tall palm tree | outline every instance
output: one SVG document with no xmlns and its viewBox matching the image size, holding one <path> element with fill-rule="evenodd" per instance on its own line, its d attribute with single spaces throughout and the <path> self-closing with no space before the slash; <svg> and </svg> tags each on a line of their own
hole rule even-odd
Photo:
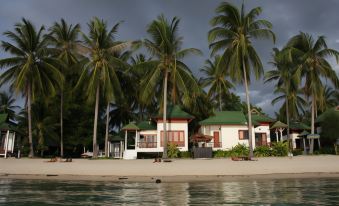
<svg viewBox="0 0 339 206">
<path fill-rule="evenodd" d="M 8 114 L 8 118 L 11 120 L 15 120 L 16 118 L 16 111 L 14 110 L 17 110 L 21 107 L 17 106 L 14 105 L 14 104 L 16 100 L 15 99 L 12 95 L 5 92 L 0 92 L 0 113 L 4 113 Z"/>
<path fill-rule="evenodd" d="M 169 22 L 162 14 L 148 26 L 147 32 L 150 36 L 150 39 L 145 39 L 143 43 L 155 60 L 150 61 L 136 65 L 135 67 L 144 69 L 146 74 L 141 84 L 144 89 L 141 93 L 141 98 L 143 102 L 148 102 L 162 87 L 163 91 L 162 114 L 163 112 L 163 146 L 164 150 L 163 154 L 163 158 L 167 158 L 167 131 L 166 133 L 167 94 L 168 86 L 171 90 L 170 96 L 173 104 L 176 104 L 181 96 L 183 104 L 189 104 L 191 94 L 198 92 L 199 88 L 196 80 L 187 65 L 181 60 L 186 56 L 190 54 L 202 54 L 199 50 L 193 48 L 181 49 L 182 41 L 182 37 L 178 36 L 178 26 L 180 21 L 176 16 Z"/>
<path fill-rule="evenodd" d="M 222 109 L 222 96 L 226 94 L 230 94 L 229 89 L 234 87 L 231 82 L 229 82 L 226 78 L 226 71 L 224 70 L 218 69 L 218 64 L 220 60 L 220 56 L 216 56 L 213 62 L 210 60 L 206 60 L 205 64 L 207 65 L 202 69 L 201 70 L 205 76 L 206 77 L 201 79 L 201 80 L 203 87 L 209 87 L 208 93 L 207 94 L 209 98 L 213 97 L 213 99 L 218 98 L 219 110 L 220 112 Z"/>
<path fill-rule="evenodd" d="M 264 38 L 268 38 L 272 37 L 275 42 L 275 35 L 271 30 L 272 26 L 269 21 L 258 18 L 262 11 L 263 10 L 259 7 L 254 8 L 247 13 L 245 13 L 244 5 L 243 3 L 240 10 L 233 5 L 227 2 L 223 2 L 217 7 L 216 11 L 217 15 L 210 22 L 213 27 L 209 32 L 208 37 L 212 51 L 212 56 L 219 51 L 223 51 L 218 66 L 221 69 L 226 70 L 234 81 L 244 83 L 246 93 L 246 97 L 248 118 L 250 156 L 253 157 L 252 134 L 252 122 L 250 108 L 250 102 L 248 85 L 250 82 L 250 75 L 252 71 L 256 78 L 260 78 L 263 73 L 263 67 L 260 59 L 255 49 L 252 44 L 252 39 Z"/>
<path fill-rule="evenodd" d="M 301 77 L 304 77 L 305 79 L 304 91 L 306 96 L 311 99 L 312 104 L 311 109 L 311 133 L 314 134 L 315 132 L 314 122 L 315 118 L 316 102 L 320 102 L 323 98 L 323 87 L 322 78 L 326 79 L 333 83 L 337 89 L 339 86 L 339 81 L 337 76 L 335 72 L 330 64 L 326 59 L 328 57 L 335 57 L 338 63 L 339 56 L 339 52 L 333 49 L 327 47 L 326 41 L 324 36 L 320 36 L 315 42 L 311 35 L 301 32 L 301 33 L 293 37 L 289 41 L 287 45 L 298 50 L 301 52 L 298 59 L 299 63 L 298 70 L 300 71 Z"/>
<path fill-rule="evenodd" d="M 275 48 L 273 50 L 273 61 L 271 62 L 275 68 L 275 70 L 268 71 L 265 75 L 265 83 L 270 82 L 275 80 L 277 81 L 275 93 L 282 93 L 284 94 L 272 100 L 272 104 L 274 104 L 278 101 L 283 97 L 285 98 L 285 102 L 283 105 L 284 109 L 280 110 L 285 110 L 286 114 L 287 128 L 287 136 L 290 141 L 289 124 L 290 116 L 297 116 L 298 112 L 298 108 L 302 107 L 304 104 L 304 102 L 301 103 L 302 99 L 301 97 L 297 96 L 297 94 L 299 83 L 299 75 L 295 72 L 296 68 L 293 59 L 293 50 L 286 48 L 282 50 Z"/>
<path fill-rule="evenodd" d="M 5 51 L 10 53 L 12 57 L 0 60 L 0 68 L 8 68 L 0 77 L 0 84 L 6 83 L 10 83 L 11 87 L 17 93 L 21 92 L 26 97 L 26 101 L 28 116 L 28 133 L 30 148 L 29 157 L 33 157 L 34 153 L 32 139 L 32 128 L 31 105 L 37 95 L 45 96 L 54 95 L 63 80 L 63 76 L 59 70 L 60 64 L 58 60 L 49 56 L 47 51 L 48 39 L 43 34 L 44 28 L 42 25 L 38 31 L 29 20 L 22 19 L 22 22 L 15 24 L 14 31 L 8 31 L 4 33 L 13 43 L 2 41 L 1 46 Z"/>
<path fill-rule="evenodd" d="M 127 47 L 129 43 L 116 41 L 114 36 L 117 32 L 120 23 L 115 24 L 110 30 L 107 30 L 107 23 L 95 16 L 88 24 L 89 32 L 88 36 L 84 34 L 82 35 L 84 40 L 82 44 L 77 45 L 80 52 L 88 57 L 82 62 L 84 65 L 82 73 L 76 86 L 77 89 L 83 85 L 86 89 L 86 94 L 89 101 L 92 101 L 95 96 L 95 112 L 93 134 L 93 157 L 97 158 L 97 125 L 99 109 L 99 99 L 101 93 L 105 98 L 106 105 L 111 104 L 109 103 L 117 98 L 115 97 L 122 95 L 119 80 L 116 74 L 115 68 L 118 64 L 120 66 L 125 64 L 119 59 L 114 56 L 115 52 L 120 51 Z M 105 151 L 107 155 L 107 140 L 105 143 Z M 109 116 L 109 106 L 107 108 L 106 115 Z"/>
<path fill-rule="evenodd" d="M 52 42 L 55 46 L 55 52 L 57 57 L 64 63 L 66 68 L 60 71 L 65 75 L 66 81 L 67 79 L 66 70 L 70 70 L 71 67 L 75 65 L 78 61 L 75 55 L 75 49 L 78 42 L 78 36 L 80 29 L 80 24 L 72 25 L 68 25 L 64 18 L 59 22 L 55 22 L 53 26 L 50 29 L 51 33 L 49 37 L 51 38 Z M 65 89 L 63 83 L 60 92 L 60 154 L 62 158 L 64 155 L 64 146 L 63 142 L 64 140 L 63 133 L 64 135 L 63 128 L 63 117 L 64 91 Z"/>
</svg>

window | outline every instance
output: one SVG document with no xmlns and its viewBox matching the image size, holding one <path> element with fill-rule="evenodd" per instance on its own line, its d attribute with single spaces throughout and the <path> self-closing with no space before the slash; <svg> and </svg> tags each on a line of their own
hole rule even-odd
<svg viewBox="0 0 339 206">
<path fill-rule="evenodd" d="M 157 146 L 157 139 L 156 134 L 147 134 L 143 135 L 140 135 L 140 142 L 139 140 L 138 147 L 141 148 L 156 148 Z"/>
<path fill-rule="evenodd" d="M 167 131 L 167 139 L 168 143 L 172 143 L 175 144 L 180 147 L 184 147 L 185 145 L 184 135 L 184 131 Z M 163 131 L 161 131 L 161 145 L 163 148 Z"/>
<path fill-rule="evenodd" d="M 249 135 L 248 130 L 240 130 L 238 131 L 239 135 L 239 140 L 244 140 L 249 139 Z"/>
</svg>

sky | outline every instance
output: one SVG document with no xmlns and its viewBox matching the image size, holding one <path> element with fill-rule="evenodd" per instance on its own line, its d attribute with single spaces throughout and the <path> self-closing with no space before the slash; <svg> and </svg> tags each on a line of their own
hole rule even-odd
<svg viewBox="0 0 339 206">
<path fill-rule="evenodd" d="M 215 0 L 93 0 L 13 0 L 8 1 L 0 0 L 1 4 L 0 11 L 0 40 L 8 40 L 1 34 L 8 30 L 12 30 L 15 23 L 20 22 L 23 17 L 30 20 L 38 27 L 42 25 L 49 26 L 63 18 L 68 22 L 73 24 L 80 23 L 83 31 L 87 32 L 87 22 L 94 16 L 105 19 L 110 27 L 118 22 L 123 21 L 117 35 L 117 40 L 138 40 L 147 38 L 146 26 L 159 15 L 163 14 L 170 19 L 175 16 L 180 17 L 179 33 L 183 38 L 183 48 L 197 48 L 204 52 L 202 56 L 187 57 L 184 61 L 198 78 L 203 76 L 200 70 L 204 65 L 205 60 L 210 58 L 210 51 L 208 47 L 207 34 L 211 27 L 209 22 L 215 14 L 215 8 L 223 1 Z M 260 6 L 263 10 L 261 18 L 270 21 L 273 25 L 273 30 L 277 38 L 275 44 L 270 40 L 255 40 L 254 45 L 264 65 L 265 72 L 274 68 L 270 64 L 273 47 L 280 48 L 293 36 L 301 31 L 306 32 L 316 37 L 325 35 L 328 47 L 339 50 L 339 1 L 335 0 L 245 0 L 245 8 L 248 12 L 252 8 Z M 265 84 L 262 78 L 256 81 L 253 77 L 250 85 L 251 103 L 263 108 L 264 112 L 274 117 L 274 112 L 279 110 L 280 104 L 272 105 L 271 102 L 274 97 L 274 83 Z M 237 85 L 233 91 L 244 100 L 245 94 L 244 89 L 241 85 Z M 334 69 L 339 75 L 339 68 L 334 59 L 329 59 Z M 0 49 L 0 58 L 9 57 L 4 51 Z M 240 7 L 242 1 L 228 1 Z M 18 97 L 17 105 L 22 105 L 23 101 Z"/>
</svg>

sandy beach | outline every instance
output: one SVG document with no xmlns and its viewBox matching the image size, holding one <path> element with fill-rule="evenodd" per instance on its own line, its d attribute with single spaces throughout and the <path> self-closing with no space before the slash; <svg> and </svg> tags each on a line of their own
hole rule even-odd
<svg viewBox="0 0 339 206">
<path fill-rule="evenodd" d="M 0 178 L 29 179 L 53 179 L 76 180 L 119 181 L 152 182 L 159 178 L 163 182 L 202 181 L 238 180 L 252 178 L 262 179 L 289 178 L 306 178 L 329 177 L 339 177 L 339 156 L 329 155 L 320 155 L 318 156 L 299 156 L 291 158 L 287 157 L 281 157 L 257 158 L 257 161 L 233 161 L 229 159 L 176 159 L 169 163 L 153 163 L 153 159 L 127 160 L 101 160 L 73 159 L 73 162 L 68 163 L 64 162 L 47 162 L 49 159 L 26 159 L 28 158 L 16 159 L 12 158 L 6 159 L 0 159 Z"/>
</svg>

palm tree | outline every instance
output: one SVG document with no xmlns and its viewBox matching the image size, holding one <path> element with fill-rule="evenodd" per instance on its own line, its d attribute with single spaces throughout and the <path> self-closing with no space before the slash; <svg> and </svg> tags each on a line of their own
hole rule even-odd
<svg viewBox="0 0 339 206">
<path fill-rule="evenodd" d="M 49 37 L 51 38 L 52 42 L 55 46 L 56 57 L 60 59 L 64 63 L 68 70 L 74 65 L 78 62 L 78 61 L 75 55 L 75 50 L 80 29 L 80 24 L 72 25 L 68 25 L 64 19 L 61 19 L 60 23 L 55 21 L 54 25 L 50 28 L 51 33 Z M 63 83 L 60 92 L 60 154 L 62 158 L 64 155 L 64 145 L 63 143 L 64 139 L 63 134 L 64 134 L 63 130 L 63 126 L 64 92 L 65 89 Z M 67 77 L 65 69 L 60 71 L 65 75 L 65 79 Z"/>
<path fill-rule="evenodd" d="M 93 134 L 93 157 L 97 158 L 97 125 L 99 109 L 99 102 L 100 92 L 105 97 L 106 105 L 107 105 L 106 116 L 109 117 L 109 104 L 119 96 L 122 95 L 119 80 L 116 74 L 115 67 L 118 66 L 125 65 L 122 61 L 114 56 L 115 52 L 120 51 L 127 47 L 130 43 L 120 42 L 116 42 L 114 36 L 119 28 L 120 23 L 115 24 L 108 32 L 107 27 L 107 23 L 95 17 L 88 23 L 89 32 L 88 36 L 84 34 L 82 35 L 84 40 L 82 44 L 77 45 L 79 51 L 83 54 L 89 56 L 82 62 L 84 65 L 83 70 L 79 80 L 76 86 L 78 88 L 85 83 L 87 97 L 89 101 L 92 101 L 95 96 L 95 112 Z M 105 152 L 107 155 L 107 141 L 105 141 Z M 106 133 L 106 138 L 109 136 Z"/>
<path fill-rule="evenodd" d="M 4 50 L 12 55 L 12 57 L 0 60 L 0 68 L 8 67 L 8 70 L 3 73 L 0 77 L 0 84 L 10 83 L 11 87 L 17 93 L 21 92 L 26 97 L 26 101 L 28 116 L 28 133 L 30 148 L 29 157 L 33 157 L 34 153 L 32 139 L 32 128 L 31 105 L 37 95 L 44 96 L 54 95 L 61 82 L 63 81 L 63 77 L 58 68 L 60 64 L 58 60 L 49 56 L 47 51 L 48 39 L 43 34 L 44 28 L 42 25 L 39 30 L 36 30 L 32 23 L 26 19 L 22 19 L 22 22 L 15 24 L 14 31 L 8 31 L 3 34 L 15 43 L 13 44 L 9 42 L 2 41 L 1 45 Z"/>
<path fill-rule="evenodd" d="M 248 83 L 250 83 L 250 75 L 252 71 L 257 79 L 260 78 L 263 73 L 263 67 L 260 59 L 252 44 L 252 39 L 265 38 L 272 37 L 275 42 L 275 35 L 271 30 L 272 26 L 269 21 L 258 18 L 262 11 L 261 7 L 257 7 L 245 14 L 244 4 L 242 4 L 241 10 L 227 2 L 223 2 L 217 7 L 216 12 L 218 15 L 213 18 L 210 23 L 214 27 L 209 31 L 208 38 L 210 43 L 210 48 L 212 48 L 212 56 L 219 51 L 223 52 L 218 66 L 221 69 L 226 70 L 234 81 L 244 83 L 245 87 L 248 117 L 249 143 L 251 157 L 253 156 L 252 135 L 252 121 L 251 116 Z"/>
<path fill-rule="evenodd" d="M 339 56 L 338 51 L 328 48 L 324 36 L 320 36 L 315 42 L 311 35 L 301 32 L 301 33 L 293 37 L 289 40 L 288 45 L 289 46 L 296 49 L 301 53 L 298 59 L 299 62 L 298 69 L 300 71 L 301 77 L 305 78 L 304 92 L 307 97 L 311 99 L 312 104 L 311 109 L 311 133 L 314 134 L 315 132 L 314 122 L 315 118 L 316 102 L 321 102 L 324 94 L 323 91 L 322 77 L 328 80 L 333 83 L 337 89 L 339 86 L 339 81 L 337 76 L 335 72 L 330 64 L 326 59 L 328 57 L 334 56 L 338 62 Z"/>
<path fill-rule="evenodd" d="M 272 105 L 275 105 L 277 102 L 284 101 L 280 109 L 280 114 L 284 114 L 285 118 L 281 118 L 280 120 L 283 121 L 290 122 L 290 119 L 296 120 L 300 119 L 301 115 L 305 113 L 304 108 L 307 104 L 307 101 L 303 98 L 303 94 L 302 90 L 295 91 L 295 90 L 286 91 L 286 89 L 282 88 L 276 88 L 276 89 L 273 94 L 279 94 L 279 96 L 278 96 L 272 100 Z M 281 116 L 283 115 L 278 115 Z"/>
<path fill-rule="evenodd" d="M 16 100 L 13 98 L 12 94 L 9 94 L 5 92 L 0 92 L 0 112 L 8 114 L 8 118 L 11 120 L 15 120 L 16 118 L 16 114 L 15 110 L 19 109 L 20 108 L 19 106 L 15 106 L 14 104 Z"/>
<path fill-rule="evenodd" d="M 285 97 L 285 102 L 281 111 L 283 110 L 286 112 L 287 132 L 287 136 L 290 141 L 289 124 L 291 114 L 294 117 L 298 115 L 298 108 L 302 108 L 305 103 L 301 97 L 297 96 L 298 87 L 299 83 L 299 75 L 295 71 L 295 65 L 293 59 L 294 55 L 293 55 L 293 50 L 286 48 L 280 51 L 279 49 L 275 48 L 273 50 L 273 62 L 271 62 L 276 69 L 266 72 L 265 77 L 265 83 L 270 82 L 275 80 L 277 81 L 275 93 L 282 93 L 284 94 L 272 100 L 272 104 L 274 104 L 282 98 Z"/>
<path fill-rule="evenodd" d="M 220 60 L 220 56 L 216 56 L 213 62 L 210 60 L 206 60 L 204 68 L 200 70 L 204 73 L 205 78 L 201 79 L 201 80 L 203 87 L 209 87 L 208 93 L 207 94 L 209 98 L 213 97 L 213 99 L 218 98 L 219 107 L 219 111 L 223 110 L 222 109 L 222 98 L 223 94 L 229 94 L 229 89 L 235 87 L 226 79 L 226 75 L 225 70 L 218 69 L 218 67 L 217 66 Z"/>
<path fill-rule="evenodd" d="M 171 90 L 170 96 L 173 104 L 177 103 L 180 96 L 182 96 L 181 101 L 188 106 L 190 100 L 190 96 L 199 91 L 199 87 L 196 80 L 187 65 L 181 60 L 189 54 L 201 54 L 199 50 L 193 48 L 181 49 L 182 41 L 182 37 L 178 37 L 178 27 L 180 20 L 176 17 L 173 18 L 170 23 L 162 14 L 148 26 L 147 32 L 151 38 L 144 40 L 144 44 L 152 56 L 154 56 L 155 60 L 150 61 L 136 65 L 135 68 L 142 68 L 146 72 L 145 77 L 142 81 L 141 84 L 144 89 L 141 93 L 141 98 L 143 102 L 148 102 L 159 90 L 163 89 L 163 99 L 162 106 L 164 135 L 163 144 L 164 151 L 163 154 L 163 158 L 167 158 L 167 135 L 166 128 L 167 92 L 168 86 Z"/>
</svg>

